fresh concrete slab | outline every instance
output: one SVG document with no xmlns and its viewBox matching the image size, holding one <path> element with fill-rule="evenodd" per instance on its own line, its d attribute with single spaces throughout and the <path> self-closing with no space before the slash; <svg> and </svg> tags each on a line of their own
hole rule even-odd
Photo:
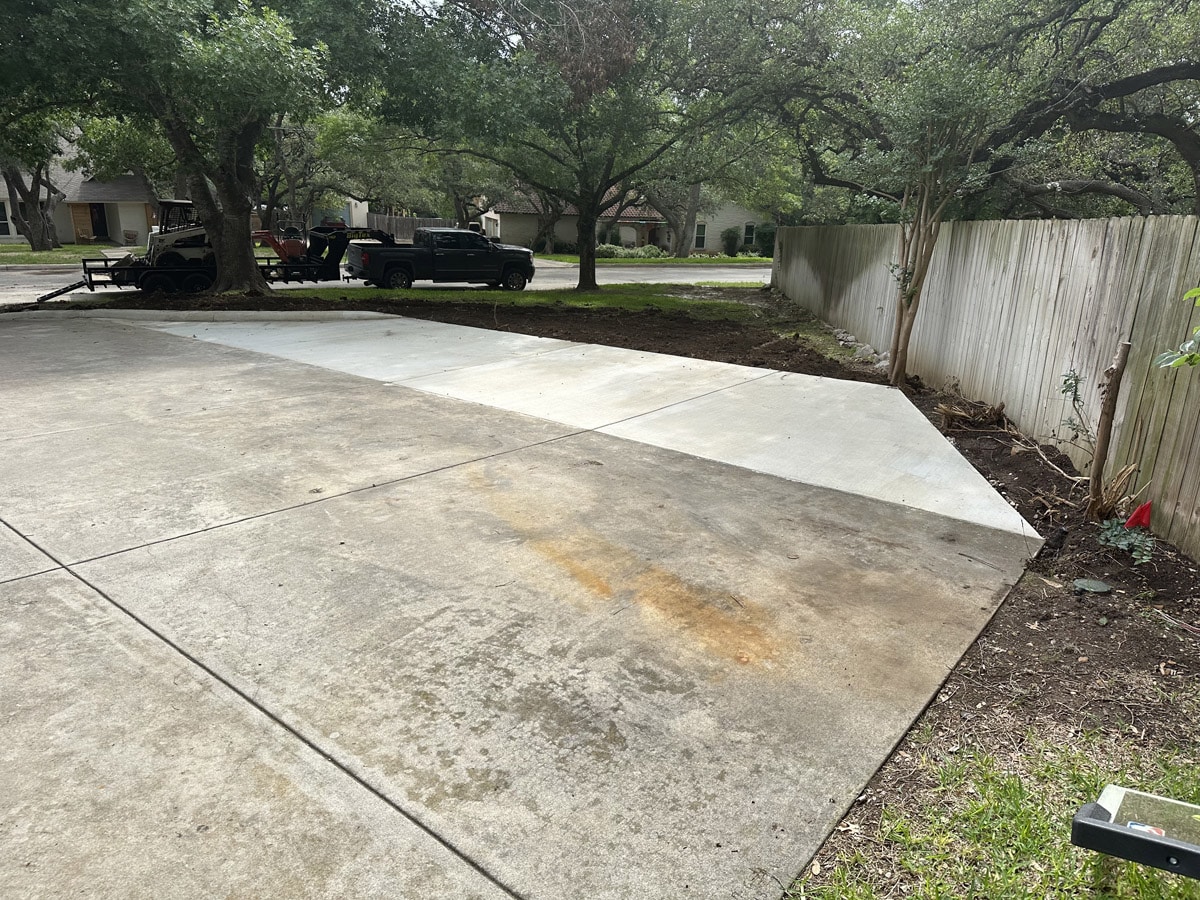
<svg viewBox="0 0 1200 900">
<path fill-rule="evenodd" d="M 400 381 L 425 375 L 538 355 L 573 345 L 561 340 L 457 326 L 410 318 L 383 316 L 343 321 L 225 321 L 210 323 L 162 323 L 155 326 L 169 333 L 273 355 L 331 369 L 384 381 Z"/>
<path fill-rule="evenodd" d="M 0 583 L 58 568 L 58 563 L 39 551 L 24 538 L 0 522 Z"/>
<path fill-rule="evenodd" d="M 559 350 L 531 358 L 517 358 L 404 381 L 403 386 L 521 413 L 581 428 L 596 428 L 650 413 L 697 397 L 768 376 L 768 370 L 597 345 L 570 344 Z"/>
<path fill-rule="evenodd" d="M 876 385 L 786 373 L 777 373 L 602 428 L 603 432 L 814 485 L 866 496 L 1028 537 L 1034 552 L 1040 539 L 1034 530 L 899 391 Z"/>
<path fill-rule="evenodd" d="M 1016 536 L 588 433 L 332 501 L 80 565 L 81 574 L 368 780 L 524 897 L 776 897 L 934 693 L 1019 573 L 1024 547 Z"/>
<path fill-rule="evenodd" d="M 187 660 L 73 577 L 58 572 L 0 586 L 0 690 L 4 739 L 0 751 L 0 897 L 41 898 L 62 896 L 188 898 L 220 896 L 323 897 L 511 897 L 485 874 Z"/>
</svg>

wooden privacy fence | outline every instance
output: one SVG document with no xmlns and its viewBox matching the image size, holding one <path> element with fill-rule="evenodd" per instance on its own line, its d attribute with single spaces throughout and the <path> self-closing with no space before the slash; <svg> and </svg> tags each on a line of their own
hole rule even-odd
<svg viewBox="0 0 1200 900">
<path fill-rule="evenodd" d="M 1154 356 L 1183 342 L 1200 317 L 1181 296 L 1200 281 L 1200 228 L 1196 217 L 1159 217 L 1101 220 L 953 222 L 943 226 L 911 342 L 908 370 L 935 387 L 957 384 L 966 397 L 994 404 L 1004 402 L 1006 412 L 1022 431 L 1048 443 L 1071 438 L 1066 421 L 1076 414 L 1061 389 L 1064 375 L 1072 371 L 1082 378 L 1079 391 L 1088 425 L 1097 425 L 1102 376 L 1122 340 L 1133 342 L 1117 408 L 1108 472 L 1137 463 L 1136 488 L 1154 501 L 1154 530 L 1196 557 L 1200 549 L 1200 370 L 1154 368 Z M 897 225 L 779 228 L 773 274 L 774 284 L 792 300 L 882 351 L 890 344 L 896 284 L 890 266 L 896 260 Z M 1085 447 L 1060 444 L 1082 472 L 1091 458 Z"/>
</svg>

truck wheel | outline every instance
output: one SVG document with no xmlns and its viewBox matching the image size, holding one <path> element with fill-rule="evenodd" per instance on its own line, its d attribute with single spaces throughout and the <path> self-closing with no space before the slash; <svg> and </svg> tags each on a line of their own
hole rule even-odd
<svg viewBox="0 0 1200 900">
<path fill-rule="evenodd" d="M 527 284 L 527 278 L 522 272 L 516 269 L 509 269 L 504 274 L 502 285 L 505 290 L 519 291 L 523 290 Z"/>
<path fill-rule="evenodd" d="M 413 279 L 411 274 L 407 269 L 400 267 L 389 269 L 384 277 L 384 286 L 390 289 L 405 290 L 412 288 Z"/>
<path fill-rule="evenodd" d="M 146 293 L 171 293 L 175 291 L 176 286 L 174 280 L 166 274 L 160 273 L 152 273 L 145 276 L 141 281 L 138 286 L 140 290 Z"/>
<path fill-rule="evenodd" d="M 201 293 L 210 289 L 213 284 L 213 279 L 208 274 L 202 273 L 191 273 L 185 277 L 182 283 L 182 290 L 187 293 Z"/>
</svg>

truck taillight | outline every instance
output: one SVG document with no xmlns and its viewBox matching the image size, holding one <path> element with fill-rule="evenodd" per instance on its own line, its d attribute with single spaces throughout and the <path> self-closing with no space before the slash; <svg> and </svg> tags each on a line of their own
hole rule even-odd
<svg viewBox="0 0 1200 900">
<path fill-rule="evenodd" d="M 369 253 L 365 252 L 361 252 L 361 264 L 364 268 L 368 267 L 370 262 L 370 258 Z"/>
</svg>

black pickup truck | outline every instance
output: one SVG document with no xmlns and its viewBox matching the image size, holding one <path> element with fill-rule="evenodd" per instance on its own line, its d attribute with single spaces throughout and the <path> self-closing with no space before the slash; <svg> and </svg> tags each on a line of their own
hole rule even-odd
<svg viewBox="0 0 1200 900">
<path fill-rule="evenodd" d="M 392 289 L 407 289 L 416 281 L 481 283 L 512 290 L 522 290 L 534 276 L 533 252 L 527 248 L 498 244 L 473 231 L 449 228 L 425 228 L 415 230 L 413 244 L 398 244 L 387 235 L 375 231 L 371 240 L 353 241 L 348 246 L 346 268 L 350 278 Z"/>
</svg>

